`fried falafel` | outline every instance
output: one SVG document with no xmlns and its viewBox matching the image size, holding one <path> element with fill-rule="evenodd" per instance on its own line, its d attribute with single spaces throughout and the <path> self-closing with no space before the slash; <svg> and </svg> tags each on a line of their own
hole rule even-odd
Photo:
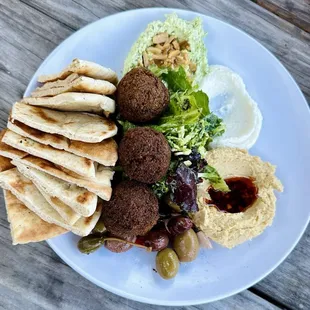
<svg viewBox="0 0 310 310">
<path fill-rule="evenodd" d="M 126 238 L 129 236 L 145 235 L 156 223 L 159 218 L 159 210 L 158 201 L 155 195 L 147 186 L 148 185 L 135 181 L 123 181 L 116 186 L 113 192 L 113 195 L 110 201 L 104 201 L 102 216 L 104 224 L 109 232 L 115 235 Z"/>
<path fill-rule="evenodd" d="M 152 72 L 144 68 L 141 67 L 135 68 L 128 72 L 122 79 L 118 85 L 117 92 L 117 101 L 121 117 L 129 121 L 138 123 L 147 122 L 155 118 L 159 117 L 161 113 L 165 110 L 169 103 L 169 94 L 168 90 L 159 78 L 155 76 Z"/>
<path fill-rule="evenodd" d="M 155 183 L 165 176 L 169 168 L 171 157 L 171 151 L 168 143 L 163 134 L 148 127 L 136 127 L 136 128 L 128 130 L 121 141 L 118 152 L 120 163 L 129 178 L 138 181 L 149 184 Z"/>
</svg>

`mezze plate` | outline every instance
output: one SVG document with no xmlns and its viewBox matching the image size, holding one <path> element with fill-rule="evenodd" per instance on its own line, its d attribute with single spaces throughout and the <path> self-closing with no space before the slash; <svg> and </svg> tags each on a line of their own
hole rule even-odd
<svg viewBox="0 0 310 310">
<path fill-rule="evenodd" d="M 114 254 L 103 248 L 88 256 L 80 253 L 77 248 L 78 237 L 70 233 L 48 241 L 49 244 L 65 262 L 87 279 L 107 290 L 127 298 L 148 303 L 162 305 L 189 305 L 210 302 L 238 293 L 259 281 L 280 264 L 295 246 L 308 224 L 310 212 L 309 206 L 310 194 L 308 180 L 310 173 L 310 115 L 306 100 L 292 77 L 280 62 L 263 46 L 245 33 L 230 25 L 214 18 L 188 11 L 154 8 L 129 11 L 106 17 L 87 26 L 75 33 L 58 46 L 42 64 L 35 74 L 24 95 L 28 95 L 36 86 L 37 75 L 58 72 L 75 58 L 90 60 L 111 68 L 121 76 L 123 63 L 131 46 L 150 21 L 165 19 L 165 14 L 175 12 L 182 18 L 190 20 L 198 16 L 202 18 L 205 31 L 209 33 L 204 40 L 208 50 L 208 64 L 219 64 L 227 66 L 241 75 L 251 96 L 258 103 L 264 118 L 262 130 L 259 139 L 250 152 L 277 165 L 277 173 L 284 185 L 284 193 L 278 196 L 276 216 L 272 225 L 262 235 L 231 250 L 226 249 L 215 244 L 213 250 L 201 250 L 197 260 L 189 264 L 182 264 L 178 276 L 173 280 L 167 281 L 160 278 L 153 270 L 155 266 L 155 254 L 137 248 L 122 254 Z"/>
</svg>

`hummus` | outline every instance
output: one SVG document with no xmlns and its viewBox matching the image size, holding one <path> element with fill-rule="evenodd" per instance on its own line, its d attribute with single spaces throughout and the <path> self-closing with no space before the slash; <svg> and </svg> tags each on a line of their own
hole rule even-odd
<svg viewBox="0 0 310 310">
<path fill-rule="evenodd" d="M 283 191 L 283 187 L 281 183 L 275 176 L 275 167 L 269 163 L 264 162 L 258 157 L 252 156 L 245 150 L 233 148 L 219 148 L 208 152 L 207 157 L 208 163 L 215 168 L 224 179 L 232 177 L 247 177 L 253 179 L 258 191 L 258 197 L 254 203 L 244 212 L 236 213 L 228 213 L 219 211 L 216 207 L 206 203 L 206 199 L 210 199 L 208 192 L 210 184 L 208 181 L 204 181 L 198 188 L 198 195 L 199 211 L 193 217 L 194 222 L 206 235 L 219 244 L 228 248 L 232 248 L 261 234 L 266 227 L 271 225 L 275 214 L 276 204 L 276 198 L 274 194 L 274 190 Z"/>
</svg>

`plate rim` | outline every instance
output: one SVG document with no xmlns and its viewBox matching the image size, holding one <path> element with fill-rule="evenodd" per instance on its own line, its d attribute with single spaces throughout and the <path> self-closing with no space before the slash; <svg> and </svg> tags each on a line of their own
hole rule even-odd
<svg viewBox="0 0 310 310">
<path fill-rule="evenodd" d="M 94 278 L 73 262 L 58 249 L 53 243 L 52 239 L 46 241 L 56 254 L 69 266 L 78 273 L 89 281 L 106 290 L 119 296 L 132 300 L 144 303 L 163 306 L 184 306 L 197 305 L 217 301 L 232 296 L 241 292 L 256 284 L 268 275 L 280 265 L 288 256 L 296 246 L 305 232 L 310 220 L 310 210 L 309 212 L 308 218 L 301 230 L 294 243 L 289 248 L 280 260 L 275 264 L 264 272 L 261 276 L 234 290 L 232 290 L 228 293 L 217 295 L 212 298 L 203 298 L 192 300 L 184 300 L 180 301 L 174 300 L 158 300 L 132 294 L 109 285 Z M 192 10 L 172 8 L 170 7 L 152 7 L 150 8 L 145 8 L 133 9 L 120 12 L 105 16 L 78 29 L 56 46 L 41 63 L 31 78 L 23 95 L 24 96 L 30 93 L 31 86 L 37 83 L 36 81 L 38 73 L 53 56 L 59 50 L 65 45 L 66 41 L 78 35 L 87 29 L 95 25 L 105 19 L 113 18 L 120 15 L 125 15 L 130 12 L 153 11 L 161 11 L 167 14 L 174 12 L 193 13 L 198 16 L 214 20 L 221 23 L 225 24 L 244 35 L 249 39 L 260 45 L 260 47 L 282 67 L 296 88 L 306 106 L 310 119 L 310 108 L 305 97 L 296 81 L 291 74 L 278 58 L 260 42 L 248 33 L 221 19 L 197 12 Z"/>
</svg>

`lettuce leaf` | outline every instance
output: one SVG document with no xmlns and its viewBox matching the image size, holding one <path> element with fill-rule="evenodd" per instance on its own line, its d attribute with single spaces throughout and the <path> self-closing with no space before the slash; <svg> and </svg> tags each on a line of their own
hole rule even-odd
<svg viewBox="0 0 310 310">
<path fill-rule="evenodd" d="M 219 174 L 215 168 L 209 165 L 207 165 L 202 173 L 198 173 L 198 177 L 204 178 L 208 180 L 214 189 L 220 191 L 225 192 L 229 192 L 230 190 L 225 181 Z"/>
</svg>

